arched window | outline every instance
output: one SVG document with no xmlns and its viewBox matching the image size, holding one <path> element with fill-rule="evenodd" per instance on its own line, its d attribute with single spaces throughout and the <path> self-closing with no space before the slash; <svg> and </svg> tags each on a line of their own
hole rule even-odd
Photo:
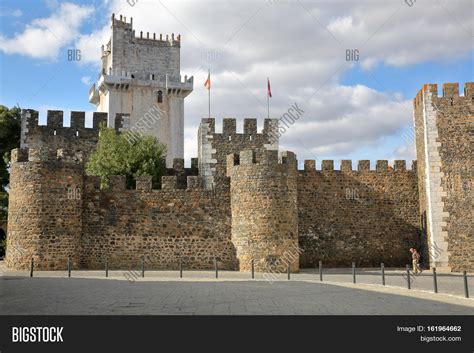
<svg viewBox="0 0 474 353">
<path fill-rule="evenodd" d="M 160 89 L 157 93 L 157 103 L 162 103 L 163 101 L 163 93 Z"/>
</svg>

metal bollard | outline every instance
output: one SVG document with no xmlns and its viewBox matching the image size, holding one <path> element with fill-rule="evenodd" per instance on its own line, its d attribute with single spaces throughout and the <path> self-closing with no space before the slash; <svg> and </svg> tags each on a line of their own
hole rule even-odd
<svg viewBox="0 0 474 353">
<path fill-rule="evenodd" d="M 432 268 L 433 274 L 433 281 L 434 289 L 434 293 L 438 293 L 437 277 L 436 268 L 434 267 Z"/>
<path fill-rule="evenodd" d="M 183 270 L 182 263 L 182 259 L 180 256 L 179 261 L 180 277 L 181 279 L 183 276 Z"/>
<path fill-rule="evenodd" d="M 382 283 L 385 287 L 386 282 L 385 281 L 385 274 L 384 263 L 381 263 L 381 271 L 382 279 Z"/>
<path fill-rule="evenodd" d="M 290 280 L 290 264 L 288 264 L 287 269 L 287 279 Z"/>
<path fill-rule="evenodd" d="M 355 262 L 352 262 L 352 268 L 353 282 L 355 285 L 356 281 L 356 275 Z"/>
<path fill-rule="evenodd" d="M 71 262 L 69 256 L 67 262 L 68 277 L 70 278 L 71 276 Z"/>
<path fill-rule="evenodd" d="M 215 271 L 215 278 L 218 278 L 218 268 L 217 259 L 218 258 L 214 257 Z"/>
<path fill-rule="evenodd" d="M 251 262 L 251 274 L 253 280 L 255 278 L 254 273 L 254 259 L 252 259 Z"/>
<path fill-rule="evenodd" d="M 106 259 L 105 262 L 105 277 L 108 277 L 108 259 Z"/>
<path fill-rule="evenodd" d="M 410 289 L 411 289 L 410 273 L 410 266 L 408 265 L 406 265 L 407 279 L 407 288 Z"/>
<path fill-rule="evenodd" d="M 320 281 L 323 281 L 323 274 L 322 261 L 319 261 L 319 269 Z"/>
<path fill-rule="evenodd" d="M 32 257 L 31 261 L 30 270 L 30 277 L 33 277 L 34 267 L 34 260 Z"/>
<path fill-rule="evenodd" d="M 468 280 L 467 276 L 467 273 L 465 270 L 463 271 L 464 283 L 465 297 L 468 298 L 469 298 Z"/>
<path fill-rule="evenodd" d="M 142 278 L 146 277 L 145 276 L 145 260 L 144 256 L 142 256 L 141 261 L 141 266 Z"/>
</svg>

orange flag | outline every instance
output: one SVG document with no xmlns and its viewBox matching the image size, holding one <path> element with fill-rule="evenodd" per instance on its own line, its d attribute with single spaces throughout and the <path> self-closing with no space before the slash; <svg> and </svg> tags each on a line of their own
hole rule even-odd
<svg viewBox="0 0 474 353">
<path fill-rule="evenodd" d="M 209 69 L 208 76 L 208 77 L 204 84 L 205 88 L 209 90 L 210 90 L 211 86 L 210 71 Z"/>
</svg>

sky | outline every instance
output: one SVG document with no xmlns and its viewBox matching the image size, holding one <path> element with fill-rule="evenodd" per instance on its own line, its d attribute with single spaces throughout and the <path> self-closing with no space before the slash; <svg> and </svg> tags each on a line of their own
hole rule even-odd
<svg viewBox="0 0 474 353">
<path fill-rule="evenodd" d="M 412 135 L 412 99 L 424 83 L 437 83 L 440 91 L 442 83 L 459 81 L 461 93 L 464 82 L 474 81 L 474 0 L 431 0 L 287 1 L 281 0 L 223 1 L 95 0 L 83 1 L 1 0 L 0 8 L 0 104 L 40 110 L 40 119 L 44 124 L 46 109 L 94 111 L 95 107 L 88 102 L 88 89 L 97 79 L 100 66 L 100 46 L 110 38 L 110 20 L 112 13 L 133 18 L 134 30 L 146 33 L 181 34 L 181 75 L 194 76 L 194 90 L 185 100 L 185 163 L 197 155 L 197 129 L 201 118 L 207 117 L 207 92 L 204 86 L 207 70 L 211 69 L 212 89 L 211 116 L 216 119 L 216 131 L 220 131 L 223 117 L 237 118 L 237 132 L 243 131 L 243 118 L 257 118 L 259 129 L 263 128 L 263 119 L 267 117 L 267 76 L 271 81 L 270 117 L 279 118 L 295 104 L 304 112 L 298 120 L 287 128 L 280 141 L 280 149 L 296 152 L 301 166 L 305 159 L 316 159 L 318 167 L 323 159 L 333 159 L 337 168 L 341 159 L 370 160 L 374 169 L 376 159 L 416 159 Z M 71 60 L 67 53 L 80 49 L 80 60 Z"/>
</svg>

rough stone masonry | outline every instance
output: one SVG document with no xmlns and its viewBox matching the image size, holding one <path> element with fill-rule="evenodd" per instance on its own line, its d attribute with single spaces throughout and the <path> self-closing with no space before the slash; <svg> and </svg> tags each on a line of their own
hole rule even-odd
<svg viewBox="0 0 474 353">
<path fill-rule="evenodd" d="M 181 260 L 188 269 L 212 269 L 216 258 L 222 269 L 249 270 L 253 262 L 256 271 L 286 271 L 288 265 L 294 273 L 302 267 L 315 267 L 321 259 L 327 266 L 349 266 L 353 260 L 359 266 L 378 266 L 382 261 L 388 266 L 403 266 L 411 261 L 407 250 L 411 246 L 421 248 L 432 266 L 454 271 L 473 270 L 472 209 L 472 142 L 474 83 L 466 83 L 464 96 L 459 96 L 457 84 L 444 85 L 443 97 L 437 97 L 436 85 L 425 85 L 414 100 L 416 141 L 418 160 L 408 170 L 405 161 L 395 161 L 393 166 L 382 160 L 372 169 L 368 160 L 359 161 L 355 170 L 350 160 L 342 160 L 340 169 L 336 170 L 333 161 L 322 161 L 322 169 L 317 171 L 315 161 L 304 161 L 304 170 L 298 170 L 296 156 L 290 152 L 278 152 L 272 139 L 277 123 L 266 118 L 262 132 L 258 133 L 256 119 L 245 119 L 243 134 L 237 132 L 235 119 L 224 119 L 223 132 L 216 132 L 214 119 L 203 119 L 199 131 L 198 148 L 200 155 L 185 169 L 183 159 L 176 159 L 163 178 L 161 190 L 152 189 L 151 177 L 139 177 L 134 190 L 126 190 L 124 176 L 113 177 L 108 190 L 99 189 L 100 179 L 84 175 L 84 162 L 98 138 L 96 124 L 106 118 L 97 114 L 97 123 L 89 129 L 76 123 L 85 113 L 73 112 L 74 127 L 66 128 L 57 120 L 63 112 L 49 111 L 47 120 L 54 125 L 37 127 L 37 111 L 23 111 L 23 126 L 29 126 L 24 135 L 29 147 L 13 150 L 6 261 L 9 268 L 28 269 L 32 258 L 39 269 L 65 269 L 69 257 L 75 268 L 102 269 L 107 259 L 110 269 L 138 269 L 143 256 L 149 269 L 177 269 Z M 69 133 L 67 129 L 78 129 L 82 134 Z"/>
<path fill-rule="evenodd" d="M 443 96 L 439 98 L 436 85 L 426 84 L 414 98 L 414 122 L 417 158 L 408 170 L 405 161 L 395 161 L 391 167 L 386 160 L 377 161 L 374 170 L 367 159 L 359 161 L 355 170 L 350 160 L 342 160 L 340 169 L 335 169 L 333 160 L 323 160 L 319 171 L 314 160 L 304 161 L 304 169 L 299 171 L 296 156 L 291 152 L 278 152 L 278 120 L 265 118 L 262 132 L 257 132 L 257 119 L 244 119 L 243 133 L 237 133 L 236 119 L 223 119 L 223 132 L 215 132 L 215 119 L 202 119 L 198 132 L 198 158 L 192 159 L 190 168 L 185 168 L 182 154 L 184 127 L 184 99 L 193 89 L 193 78 L 181 80 L 179 69 L 180 36 L 166 38 L 134 33 L 131 20 L 112 17 L 112 38 L 102 50 L 103 69 L 96 89 L 95 84 L 90 91 L 90 101 L 106 112 L 94 113 L 92 128 L 85 127 L 85 112 L 71 112 L 71 127 L 64 127 L 64 112 L 48 110 L 47 125 L 39 125 L 38 111 L 22 110 L 21 148 L 12 152 L 6 262 L 8 267 L 19 270 L 28 269 L 33 259 L 37 269 L 66 269 L 69 260 L 74 268 L 103 269 L 106 261 L 110 269 L 138 269 L 143 258 L 148 269 L 178 269 L 180 262 L 187 269 L 212 269 L 216 259 L 220 268 L 268 272 L 297 271 L 302 267 L 315 267 L 320 260 L 327 266 L 349 266 L 353 261 L 358 266 L 404 266 L 411 261 L 408 249 L 414 247 L 421 249 L 426 263 L 446 271 L 474 270 L 472 173 L 473 169 L 474 83 L 466 83 L 463 96 L 459 96 L 459 85 L 452 83 L 443 85 Z M 167 168 L 159 189 L 153 189 L 150 176 L 137 178 L 135 190 L 126 189 L 124 176 L 113 176 L 108 189 L 99 189 L 100 179 L 85 175 L 84 165 L 99 139 L 99 125 L 106 122 L 120 133 L 134 128 L 151 106 L 163 112 L 154 131 L 149 131 L 168 146 Z"/>
</svg>

